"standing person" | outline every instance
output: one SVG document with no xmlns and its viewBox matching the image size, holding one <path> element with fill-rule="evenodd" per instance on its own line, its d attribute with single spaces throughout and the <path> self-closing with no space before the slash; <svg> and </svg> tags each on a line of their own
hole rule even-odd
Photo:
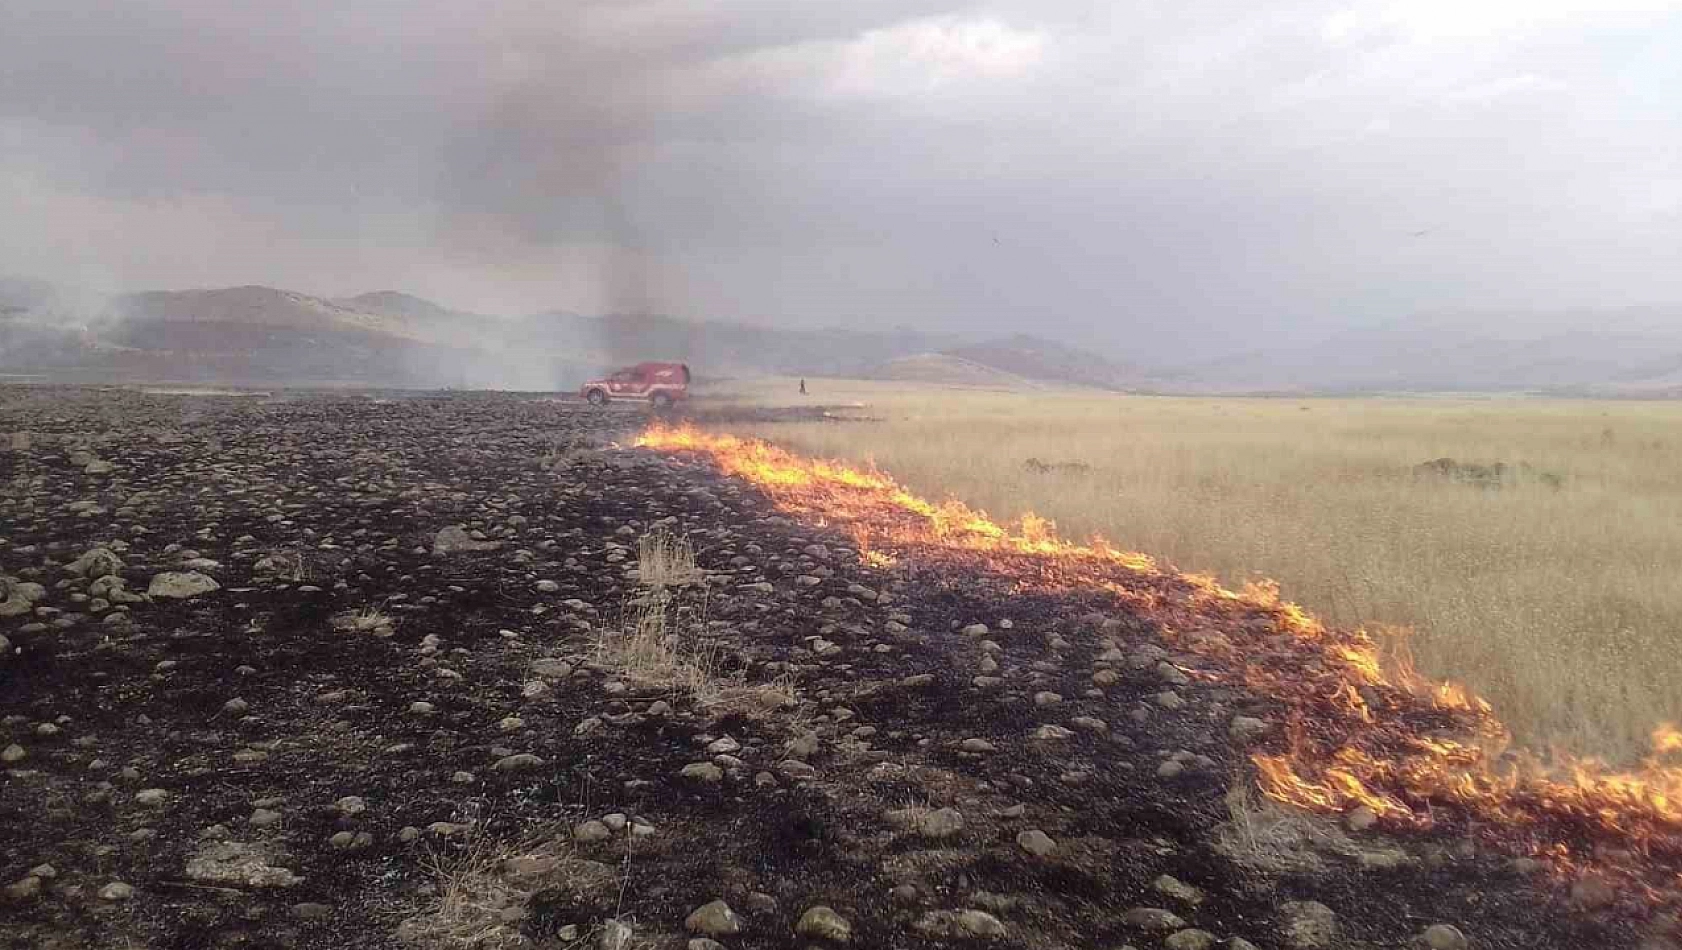
<svg viewBox="0 0 1682 950">
<path fill-rule="evenodd" d="M 806 381 L 802 378 L 799 384 L 799 391 L 801 395 L 807 394 Z"/>
</svg>

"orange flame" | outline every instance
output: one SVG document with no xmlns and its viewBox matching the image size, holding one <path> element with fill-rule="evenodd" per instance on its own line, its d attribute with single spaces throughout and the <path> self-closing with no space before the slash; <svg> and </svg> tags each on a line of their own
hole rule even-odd
<svg viewBox="0 0 1682 950">
<path fill-rule="evenodd" d="M 1551 858 L 1564 866 L 1596 866 L 1599 844 L 1646 855 L 1649 864 L 1634 870 L 1599 861 L 1602 872 L 1662 877 L 1673 888 L 1682 865 L 1682 768 L 1661 760 L 1682 751 L 1682 731 L 1666 723 L 1653 731 L 1653 756 L 1634 771 L 1619 771 L 1593 760 L 1559 760 L 1548 767 L 1535 757 L 1507 751 L 1508 734 L 1485 701 L 1458 684 L 1432 682 L 1416 671 L 1404 637 L 1388 635 L 1389 656 L 1367 632 L 1330 629 L 1281 596 L 1273 582 L 1255 582 L 1234 593 L 1205 576 L 1181 574 L 1160 567 L 1146 555 L 1119 550 L 1099 538 L 1085 545 L 1061 540 L 1050 521 L 1030 515 L 1005 525 L 954 499 L 936 505 L 914 495 L 879 471 L 801 457 L 764 442 L 657 425 L 638 438 L 639 447 L 705 453 L 723 472 L 750 481 L 788 514 L 850 531 L 873 564 L 907 560 L 970 569 L 1032 591 L 1108 591 L 1124 609 L 1148 620 L 1176 648 L 1198 655 L 1219 674 L 1279 703 L 1286 727 L 1278 748 L 1253 756 L 1261 791 L 1278 802 L 1334 814 L 1364 806 L 1393 828 L 1428 828 L 1447 807 L 1497 841 Z"/>
</svg>

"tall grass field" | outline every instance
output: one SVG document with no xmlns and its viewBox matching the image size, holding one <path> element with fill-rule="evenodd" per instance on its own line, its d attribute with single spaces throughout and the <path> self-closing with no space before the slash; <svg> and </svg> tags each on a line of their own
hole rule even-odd
<svg viewBox="0 0 1682 950">
<path fill-rule="evenodd" d="M 1527 745 L 1630 762 L 1642 756 L 1655 722 L 1682 718 L 1682 403 L 1561 401 L 1519 398 L 1177 398 L 1044 391 L 1009 392 L 826 380 L 809 382 L 811 404 L 859 403 L 862 422 L 759 422 L 730 428 L 812 454 L 874 464 L 922 495 L 960 498 L 1003 520 L 1031 511 L 1053 519 L 1066 537 L 1099 535 L 1187 570 L 1214 574 L 1233 586 L 1262 575 L 1280 581 L 1285 596 L 1338 625 L 1406 628 L 1423 672 L 1474 686 Z M 711 398 L 786 405 L 800 403 L 793 380 L 732 385 Z"/>
</svg>

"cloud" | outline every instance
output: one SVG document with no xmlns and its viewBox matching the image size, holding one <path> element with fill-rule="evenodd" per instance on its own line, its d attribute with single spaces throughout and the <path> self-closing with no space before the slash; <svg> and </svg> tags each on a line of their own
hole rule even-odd
<svg viewBox="0 0 1682 950">
<path fill-rule="evenodd" d="M 1121 6 L 1057 0 L 867 0 L 789 4 L 752 0 L 492 0 L 468 7 L 349 0 L 210 6 L 183 0 L 12 0 L 0 13 L 0 269 L 131 287 L 267 282 L 336 295 L 389 285 L 479 310 L 646 309 L 807 325 L 860 323 L 1037 330 L 1170 357 L 1187 345 L 1251 346 L 1258 335 L 1297 335 L 1429 309 L 1498 305 L 1617 304 L 1682 298 L 1682 278 L 1661 259 L 1682 237 L 1672 200 L 1682 116 L 1682 0 L 1539 0 L 1535 2 L 1154 0 Z"/>
</svg>

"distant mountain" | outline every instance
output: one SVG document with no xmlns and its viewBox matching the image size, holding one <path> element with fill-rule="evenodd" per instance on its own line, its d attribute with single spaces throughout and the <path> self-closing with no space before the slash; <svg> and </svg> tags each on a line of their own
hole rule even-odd
<svg viewBox="0 0 1682 950">
<path fill-rule="evenodd" d="M 876 366 L 865 374 L 867 378 L 905 382 L 1007 389 L 1031 389 L 1042 385 L 1032 380 L 983 364 L 949 354 L 927 353 L 893 359 Z"/>
<path fill-rule="evenodd" d="M 1473 313 L 1440 315 L 1340 333 L 1309 346 L 1256 352 L 1187 369 L 1194 387 L 1224 390 L 1454 392 L 1539 391 L 1619 395 L 1674 386 L 1682 369 L 1682 307 L 1508 315 Z"/>
<path fill-rule="evenodd" d="M 754 375 L 952 377 L 1014 385 L 1025 379 L 1068 385 L 1112 385 L 1122 374 L 1117 368 L 1057 344 L 1028 337 L 991 341 L 971 335 L 914 331 L 792 330 L 646 314 L 614 314 L 597 318 L 560 310 L 511 319 L 458 311 L 409 294 L 382 291 L 331 300 L 281 289 L 249 286 L 202 290 L 148 292 L 118 296 L 81 309 L 47 306 L 41 301 L 58 298 L 20 291 L 6 298 L 22 301 L 0 312 L 0 373 L 30 373 L 80 380 L 198 380 L 266 385 L 312 384 L 565 390 L 608 368 L 651 359 L 683 360 L 705 377 Z"/>
<path fill-rule="evenodd" d="M 1044 382 L 1109 389 L 1121 389 L 1141 385 L 1148 375 L 1137 368 L 1118 364 L 1100 355 L 1080 350 L 1058 342 L 1028 335 L 1017 335 L 949 349 L 945 354 L 1027 379 Z"/>
</svg>

